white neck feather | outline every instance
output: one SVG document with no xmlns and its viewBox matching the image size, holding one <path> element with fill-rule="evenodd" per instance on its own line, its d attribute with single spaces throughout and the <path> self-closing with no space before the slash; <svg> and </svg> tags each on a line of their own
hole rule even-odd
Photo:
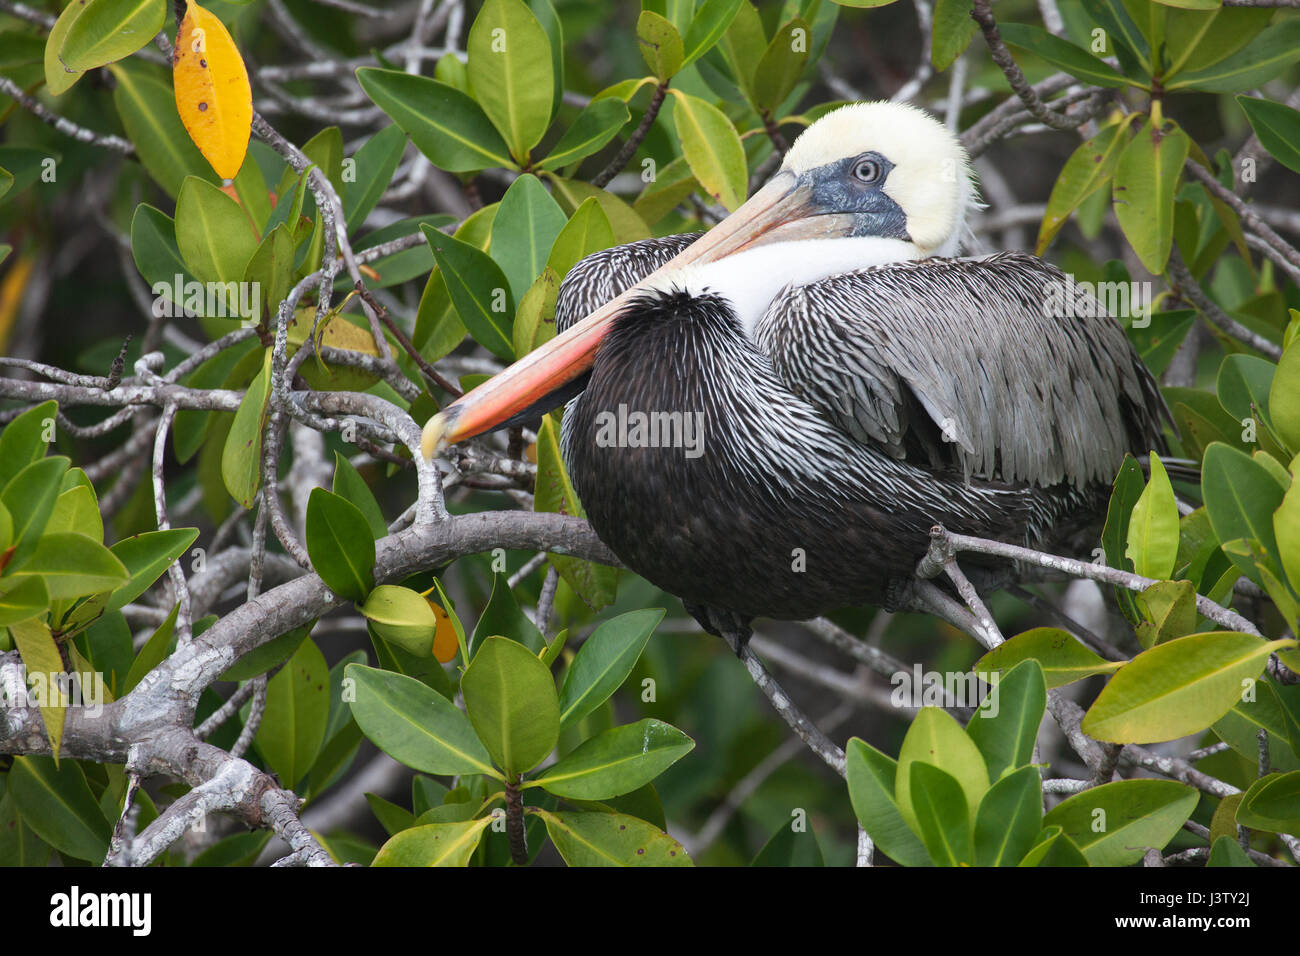
<svg viewBox="0 0 1300 956">
<path fill-rule="evenodd" d="M 707 264 L 687 266 L 666 275 L 653 285 L 662 289 L 676 288 L 694 294 L 712 293 L 721 296 L 730 302 L 748 337 L 754 341 L 758 323 L 773 299 L 787 286 L 807 284 L 830 276 L 896 262 L 925 258 L 925 254 L 911 242 L 877 237 L 852 237 L 781 242 L 759 246 Z"/>
</svg>

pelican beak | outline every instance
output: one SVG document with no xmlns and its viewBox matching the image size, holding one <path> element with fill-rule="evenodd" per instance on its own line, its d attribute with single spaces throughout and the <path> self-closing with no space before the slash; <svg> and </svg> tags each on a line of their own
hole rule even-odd
<svg viewBox="0 0 1300 956">
<path fill-rule="evenodd" d="M 422 453 L 431 459 L 440 449 L 494 429 L 524 411 L 543 407 L 548 399 L 591 369 L 599 346 L 628 300 L 657 278 L 687 265 L 712 262 L 768 242 L 844 234 L 840 216 L 820 215 L 813 205 L 811 187 L 783 169 L 736 211 L 669 262 L 561 334 L 519 360 L 436 414 L 422 430 Z"/>
</svg>

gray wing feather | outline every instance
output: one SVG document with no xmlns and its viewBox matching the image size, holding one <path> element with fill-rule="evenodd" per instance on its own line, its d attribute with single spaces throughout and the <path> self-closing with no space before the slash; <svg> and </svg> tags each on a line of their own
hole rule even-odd
<svg viewBox="0 0 1300 956">
<path fill-rule="evenodd" d="M 690 233 L 641 240 L 597 252 L 584 258 L 571 269 L 563 281 L 557 296 L 556 309 L 557 333 L 561 333 L 672 259 L 702 234 Z"/>
<path fill-rule="evenodd" d="M 1005 253 L 985 259 L 934 259 L 843 274 L 785 290 L 771 305 L 757 327 L 757 340 L 787 385 L 851 436 L 884 449 L 892 457 L 961 470 L 966 477 L 1043 485 L 1111 480 L 1125 453 L 1164 449 L 1161 424 L 1170 417 L 1153 379 L 1135 354 L 1122 328 L 1097 305 L 1092 316 L 1044 316 L 1043 302 L 1051 284 L 1070 282 L 1062 272 L 1031 255 Z"/>
</svg>

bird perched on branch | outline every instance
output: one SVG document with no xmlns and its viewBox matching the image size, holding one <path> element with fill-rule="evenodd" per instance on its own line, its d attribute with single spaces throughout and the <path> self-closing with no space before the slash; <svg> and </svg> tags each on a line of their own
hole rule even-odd
<svg viewBox="0 0 1300 956">
<path fill-rule="evenodd" d="M 845 106 L 816 121 L 794 143 L 774 178 L 708 233 L 643 240 L 597 253 L 572 268 L 558 292 L 557 337 L 438 413 L 424 428 L 424 454 L 504 425 L 532 419 L 566 401 L 561 444 L 570 474 L 594 531 L 629 568 L 681 599 L 707 630 L 746 638 L 751 618 L 803 619 L 854 604 L 902 604 L 936 523 L 954 532 L 1051 550 L 1074 548 L 1101 523 L 1112 479 L 1127 452 L 1163 451 L 1162 423 L 1170 417 L 1157 387 L 1115 319 L 1072 293 L 1070 277 L 1035 256 L 1008 252 L 985 258 L 956 258 L 976 192 L 966 153 L 951 131 L 920 109 L 882 101 Z"/>
</svg>

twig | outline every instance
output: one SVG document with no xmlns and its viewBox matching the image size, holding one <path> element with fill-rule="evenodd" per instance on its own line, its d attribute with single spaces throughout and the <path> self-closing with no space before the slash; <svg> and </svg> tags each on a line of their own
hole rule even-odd
<svg viewBox="0 0 1300 956">
<path fill-rule="evenodd" d="M 591 180 L 591 185 L 603 189 L 617 174 L 621 172 L 635 154 L 651 128 L 662 106 L 668 90 L 669 80 L 663 80 L 656 87 L 647 109 L 636 129 L 605 168 Z"/>
<path fill-rule="evenodd" d="M 1193 305 L 1205 319 L 1229 336 L 1242 342 L 1276 361 L 1281 358 L 1282 350 L 1278 345 L 1249 329 L 1227 314 L 1204 293 L 1199 284 L 1192 276 L 1175 243 L 1171 250 L 1167 268 L 1168 275 L 1178 294 Z"/>
<path fill-rule="evenodd" d="M 53 112 L 23 90 L 17 83 L 5 76 L 0 76 L 0 93 L 6 94 L 35 116 L 61 133 L 81 142 L 112 150 L 126 157 L 135 157 L 135 147 L 128 141 L 112 134 L 102 134 L 81 126 Z"/>
<path fill-rule="evenodd" d="M 1028 82 L 1003 41 L 990 8 L 990 0 L 973 0 L 972 17 L 980 27 L 993 60 L 1003 72 L 1009 84 L 1031 115 L 1039 122 L 1054 129 L 1070 129 L 1078 125 L 1048 109 Z"/>
</svg>

